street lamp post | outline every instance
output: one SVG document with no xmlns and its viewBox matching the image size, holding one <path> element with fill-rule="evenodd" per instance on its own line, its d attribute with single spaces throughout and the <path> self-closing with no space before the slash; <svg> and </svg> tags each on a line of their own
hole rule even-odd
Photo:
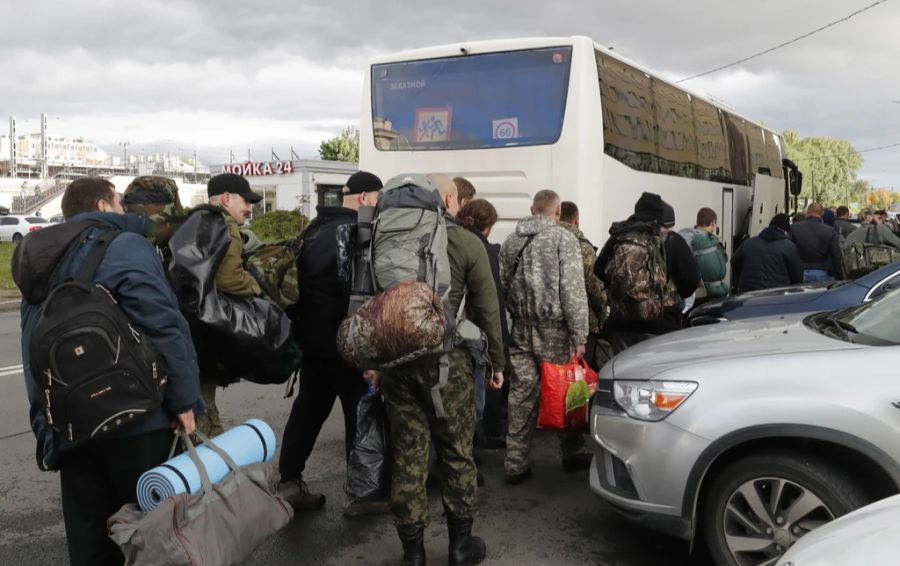
<svg viewBox="0 0 900 566">
<path fill-rule="evenodd" d="M 123 148 L 123 172 L 126 173 L 128 172 L 127 151 L 127 146 L 132 144 L 132 142 L 126 140 L 119 143 Z"/>
</svg>

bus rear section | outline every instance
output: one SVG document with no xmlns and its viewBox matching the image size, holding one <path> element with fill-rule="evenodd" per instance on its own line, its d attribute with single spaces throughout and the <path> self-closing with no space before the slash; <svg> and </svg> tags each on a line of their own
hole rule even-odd
<svg viewBox="0 0 900 566">
<path fill-rule="evenodd" d="M 570 107 L 579 105 L 575 76 L 582 76 L 579 66 L 592 65 L 592 57 L 573 47 L 571 38 L 551 46 L 537 40 L 476 44 L 464 54 L 455 46 L 416 51 L 405 59 L 372 63 L 367 81 L 367 93 L 361 125 L 360 167 L 386 178 L 404 172 L 438 172 L 466 177 L 476 186 L 479 196 L 490 200 L 498 210 L 500 219 L 491 239 L 499 241 L 514 228 L 516 220 L 528 215 L 532 197 L 539 189 L 552 188 L 570 201 L 578 198 L 578 127 Z M 601 151 L 600 128 L 596 128 L 594 146 Z M 590 173 L 599 179 L 599 160 L 594 162 Z M 595 119 L 599 125 L 599 105 Z"/>
</svg>

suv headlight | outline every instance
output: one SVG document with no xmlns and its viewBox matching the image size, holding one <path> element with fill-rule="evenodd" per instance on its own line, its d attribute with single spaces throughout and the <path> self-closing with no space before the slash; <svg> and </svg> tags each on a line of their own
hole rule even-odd
<svg viewBox="0 0 900 566">
<path fill-rule="evenodd" d="M 615 380 L 614 385 L 615 400 L 630 417 L 646 421 L 660 421 L 680 406 L 698 387 L 698 383 L 683 381 L 625 381 Z"/>
</svg>

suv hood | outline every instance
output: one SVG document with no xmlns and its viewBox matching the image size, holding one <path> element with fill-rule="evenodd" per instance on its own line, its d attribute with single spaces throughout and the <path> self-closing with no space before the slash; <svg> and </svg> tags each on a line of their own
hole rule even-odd
<svg viewBox="0 0 900 566">
<path fill-rule="evenodd" d="M 749 319 L 685 329 L 642 342 L 624 351 L 613 359 L 613 375 L 615 379 L 649 380 L 661 372 L 683 366 L 704 364 L 712 361 L 788 353 L 850 349 L 855 349 L 862 346 L 823 335 L 805 326 L 803 321 L 809 314 L 793 314 L 789 315 Z"/>
<path fill-rule="evenodd" d="M 727 315 L 729 311 L 737 308 L 763 306 L 770 306 L 803 303 L 813 301 L 829 290 L 835 283 L 815 283 L 749 292 L 702 305 L 691 311 L 689 316 L 693 318 L 704 315 L 723 314 Z"/>
</svg>

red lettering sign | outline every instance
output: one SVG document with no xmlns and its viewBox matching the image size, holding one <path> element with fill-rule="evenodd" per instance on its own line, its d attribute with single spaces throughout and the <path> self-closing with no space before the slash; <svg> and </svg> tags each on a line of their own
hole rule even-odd
<svg viewBox="0 0 900 566">
<path fill-rule="evenodd" d="M 223 173 L 231 173 L 246 176 L 262 176 L 278 174 L 289 174 L 294 173 L 294 166 L 292 161 L 260 162 L 253 162 L 249 161 L 241 164 L 227 164 L 223 165 Z"/>
</svg>

